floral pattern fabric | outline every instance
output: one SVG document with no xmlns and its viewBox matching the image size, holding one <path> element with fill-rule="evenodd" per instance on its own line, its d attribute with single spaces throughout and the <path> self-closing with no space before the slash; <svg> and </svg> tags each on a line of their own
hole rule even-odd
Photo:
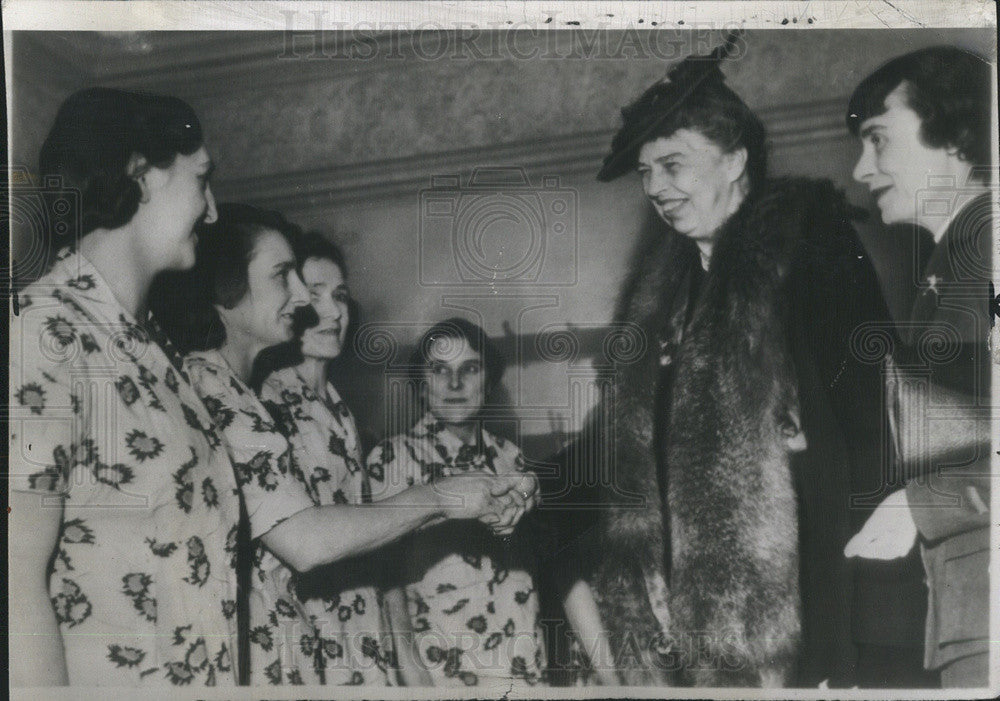
<svg viewBox="0 0 1000 701">
<path fill-rule="evenodd" d="M 122 308 L 97 270 L 83 256 L 68 249 L 60 252 L 52 270 L 21 293 L 19 316 L 11 318 L 10 418 L 10 488 L 42 495 L 37 508 L 63 507 L 62 525 L 49 582 L 49 592 L 62 635 L 69 681 L 74 686 L 235 685 L 236 579 L 233 564 L 239 504 L 232 468 L 208 415 L 170 347 L 151 319 L 143 326 Z"/>
<path fill-rule="evenodd" d="M 493 686 L 507 688 L 511 683 L 533 685 L 543 681 L 544 658 L 542 636 L 538 618 L 539 605 L 531 570 L 529 551 L 518 538 L 508 540 L 494 536 L 488 527 L 462 520 L 429 527 L 413 535 L 407 543 L 406 596 L 419 654 L 437 686 Z M 521 451 L 513 444 L 482 430 L 477 445 L 467 445 L 428 413 L 409 432 L 389 439 L 372 451 L 367 462 L 374 500 L 387 498 L 415 484 L 428 484 L 434 480 L 472 470 L 487 470 L 500 474 L 525 468 Z"/>
<path fill-rule="evenodd" d="M 208 410 L 230 456 L 249 519 L 251 539 L 256 540 L 289 517 L 314 505 L 299 479 L 288 443 L 254 393 L 234 373 L 222 355 L 215 350 L 189 353 L 183 361 L 192 383 Z M 281 575 L 289 570 L 273 555 L 257 541 L 249 595 L 250 685 L 306 684 L 302 662 L 309 664 L 310 655 L 299 654 L 313 645 L 311 628 L 302 624 L 306 619 L 293 591 L 290 577 Z"/>
<path fill-rule="evenodd" d="M 387 633 L 382 625 L 381 596 L 377 588 L 374 558 L 369 557 L 334 564 L 304 575 L 295 575 L 284 568 L 271 574 L 282 581 L 293 580 L 305 618 L 302 623 L 313 628 L 311 683 L 384 685 L 388 683 Z M 370 487 L 363 465 L 354 417 L 331 384 L 327 384 L 325 395 L 317 393 L 294 368 L 285 368 L 270 375 L 261 389 L 261 398 L 291 443 L 296 475 L 315 504 L 359 504 L 370 501 Z"/>
</svg>

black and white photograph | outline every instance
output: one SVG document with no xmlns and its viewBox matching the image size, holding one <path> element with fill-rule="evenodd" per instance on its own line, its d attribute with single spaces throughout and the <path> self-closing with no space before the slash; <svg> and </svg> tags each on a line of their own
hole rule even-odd
<svg viewBox="0 0 1000 701">
<path fill-rule="evenodd" d="M 3 14 L 8 146 L 2 209 L 9 228 L 8 692 L 15 698 L 432 698 L 994 698 L 1000 691 L 999 525 L 991 487 L 1000 469 L 992 367 L 1000 361 L 996 5 L 985 0 L 774 2 L 333 2 L 4 0 Z"/>
</svg>

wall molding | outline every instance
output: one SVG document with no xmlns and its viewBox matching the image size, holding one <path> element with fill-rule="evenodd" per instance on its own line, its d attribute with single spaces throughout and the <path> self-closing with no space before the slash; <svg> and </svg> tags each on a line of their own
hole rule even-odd
<svg viewBox="0 0 1000 701">
<path fill-rule="evenodd" d="M 370 204 L 412 194 L 430 186 L 432 176 L 458 174 L 465 183 L 473 169 L 482 166 L 515 166 L 523 168 L 533 183 L 544 174 L 571 177 L 589 174 L 595 177 L 609 146 L 615 130 L 600 130 L 492 146 L 453 150 L 344 166 L 295 171 L 250 178 L 219 180 L 215 186 L 219 198 L 233 198 L 287 211 Z M 759 115 L 768 126 L 770 148 L 775 150 L 847 138 L 843 115 L 846 97 L 759 111 Z"/>
<path fill-rule="evenodd" d="M 383 69 L 416 69 L 427 62 L 388 59 L 395 51 L 411 55 L 416 44 L 435 40 L 428 32 L 399 35 L 372 32 L 363 37 L 373 45 L 378 56 L 373 60 L 299 59 L 291 71 L 288 60 L 276 60 L 284 48 L 284 32 L 263 32 L 135 33 L 114 34 L 42 32 L 19 34 L 20 70 L 43 57 L 58 62 L 60 75 L 72 75 L 80 81 L 170 92 L 173 85 L 185 96 L 239 94 L 269 85 L 336 80 Z M 378 203 L 421 191 L 435 175 L 458 174 L 465 181 L 476 166 L 516 166 L 524 168 L 533 183 L 539 176 L 556 174 L 565 178 L 594 176 L 599 168 L 614 133 L 613 127 L 490 145 L 448 150 L 434 150 L 410 156 L 236 178 L 217 178 L 214 186 L 220 198 L 233 198 L 291 211 Z M 771 149 L 780 150 L 847 138 L 843 120 L 845 96 L 757 110 L 769 130 Z M 358 37 L 355 33 L 331 32 L 326 52 L 336 54 Z"/>
<path fill-rule="evenodd" d="M 575 32 L 591 33 L 598 30 L 564 30 L 556 33 L 523 31 L 524 40 L 511 48 L 502 41 L 489 41 L 489 34 L 503 35 L 504 29 L 479 30 L 477 43 L 467 56 L 463 44 L 454 31 L 434 30 L 387 31 L 383 29 L 354 31 L 327 28 L 317 42 L 315 32 L 298 30 L 292 47 L 286 30 L 214 32 L 34 32 L 26 34 L 44 55 L 59 55 L 91 82 L 138 90 L 153 84 L 161 91 L 178 90 L 189 96 L 200 97 L 237 92 L 249 87 L 324 82 L 384 71 L 412 70 L 437 61 L 455 61 L 495 63 L 517 61 L 516 54 L 537 52 L 538 59 L 571 57 L 587 60 L 582 54 L 604 60 L 605 45 L 588 37 L 582 45 L 570 36 Z M 607 30 L 608 36 L 668 32 L 677 36 L 673 43 L 695 37 L 704 43 L 705 30 L 648 28 L 628 30 Z M 669 63 L 686 55 L 686 50 L 674 56 L 671 42 L 663 41 L 656 56 L 648 51 L 633 59 L 657 65 Z M 612 57 L 619 62 L 627 56 Z"/>
</svg>

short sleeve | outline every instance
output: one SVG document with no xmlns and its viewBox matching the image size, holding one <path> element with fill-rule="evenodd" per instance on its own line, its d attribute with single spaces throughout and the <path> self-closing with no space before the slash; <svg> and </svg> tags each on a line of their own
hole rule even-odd
<svg viewBox="0 0 1000 701">
<path fill-rule="evenodd" d="M 21 317 L 12 319 L 12 343 L 10 356 L 9 397 L 10 414 L 9 431 L 9 468 L 11 489 L 46 494 L 65 494 L 69 484 L 70 471 L 78 460 L 83 435 L 81 400 L 78 394 L 74 394 L 72 364 L 78 355 L 76 345 L 77 336 L 70 321 L 57 313 L 30 308 Z"/>
<path fill-rule="evenodd" d="M 304 486 L 296 477 L 289 443 L 275 425 L 264 407 L 242 383 L 204 364 L 196 362 L 188 365 L 190 378 L 212 418 L 214 425 L 226 444 L 247 510 L 253 539 L 258 538 L 295 513 L 314 506 Z"/>
<path fill-rule="evenodd" d="M 282 398 L 280 388 L 275 387 L 273 381 L 269 379 L 262 385 L 258 396 L 260 401 L 278 430 L 290 440 L 297 430 L 294 417 L 286 401 Z"/>
<path fill-rule="evenodd" d="M 421 483 L 421 469 L 412 445 L 403 438 L 397 437 L 383 442 L 371 451 L 366 462 L 366 468 L 371 486 L 373 501 L 380 501 L 400 493 L 413 486 Z"/>
</svg>

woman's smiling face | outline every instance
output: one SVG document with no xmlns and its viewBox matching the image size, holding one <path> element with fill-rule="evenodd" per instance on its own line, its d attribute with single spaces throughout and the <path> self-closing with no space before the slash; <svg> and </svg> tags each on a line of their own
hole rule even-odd
<svg viewBox="0 0 1000 701">
<path fill-rule="evenodd" d="M 316 326 L 306 329 L 302 336 L 301 348 L 303 356 L 321 359 L 331 359 L 341 355 L 349 321 L 349 308 L 350 294 L 341 268 L 328 258 L 314 258 L 306 259 L 302 267 L 302 275 L 305 286 L 309 293 L 310 303 L 317 313 L 319 321 Z"/>
<path fill-rule="evenodd" d="M 146 265 L 154 270 L 188 270 L 194 265 L 197 240 L 195 229 L 200 222 L 211 223 L 217 219 L 216 205 L 209 181 L 213 167 L 212 160 L 203 145 L 191 155 L 177 154 L 172 164 L 164 168 L 150 167 L 141 178 L 149 198 L 140 203 L 141 213 L 137 212 L 140 220 L 152 223 L 142 241 L 142 250 L 148 261 Z"/>
<path fill-rule="evenodd" d="M 292 317 L 295 308 L 308 303 L 308 294 L 295 269 L 295 259 L 292 249 L 283 235 L 274 230 L 266 230 L 257 235 L 247 270 L 247 291 L 237 305 L 231 310 L 219 310 L 227 329 L 227 335 L 234 331 L 262 347 L 266 347 L 290 340 L 293 334 Z"/>
<path fill-rule="evenodd" d="M 746 150 L 741 148 L 729 153 L 724 151 L 714 142 L 696 130 L 683 128 L 670 135 L 647 142 L 640 149 L 637 168 L 642 178 L 643 189 L 658 215 L 676 231 L 696 241 L 712 241 L 720 226 L 728 219 L 740 194 L 738 183 L 745 170 Z"/>
<path fill-rule="evenodd" d="M 914 222 L 934 231 L 937 217 L 927 215 L 919 205 L 926 199 L 925 193 L 936 176 L 940 181 L 954 174 L 949 148 L 928 146 L 922 135 L 922 118 L 909 106 L 905 82 L 888 94 L 884 101 L 885 111 L 863 121 L 860 126 L 862 150 L 853 172 L 854 179 L 867 186 L 875 199 L 885 224 Z"/>
</svg>

